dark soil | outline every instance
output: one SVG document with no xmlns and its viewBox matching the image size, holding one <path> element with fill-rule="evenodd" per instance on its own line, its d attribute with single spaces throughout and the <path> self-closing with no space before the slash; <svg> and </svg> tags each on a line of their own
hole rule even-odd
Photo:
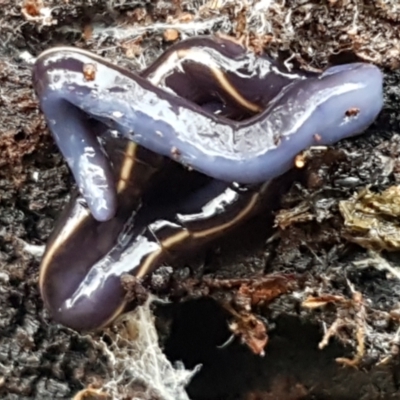
<svg viewBox="0 0 400 400">
<path fill-rule="evenodd" d="M 249 46 L 257 50 L 265 46 L 270 55 L 295 56 L 292 62 L 305 68 L 319 68 L 329 63 L 360 58 L 376 63 L 385 70 L 385 106 L 377 121 L 365 134 L 351 140 L 345 140 L 326 151 L 313 151 L 304 169 L 289 173 L 280 179 L 266 211 L 192 261 L 177 265 L 169 286 L 162 294 L 173 302 L 155 307 L 162 348 L 170 361 L 183 361 L 186 368 L 202 367 L 186 388 L 191 399 L 244 399 L 248 400 L 281 399 L 400 399 L 399 347 L 400 343 L 400 281 L 395 272 L 400 260 L 391 236 L 382 236 L 378 245 L 370 246 L 368 236 L 359 247 L 349 231 L 339 210 L 339 203 L 367 187 L 376 194 L 399 183 L 400 83 L 400 35 L 398 27 L 400 8 L 383 1 L 288 1 L 261 11 L 228 3 L 189 1 L 53 1 L 26 0 L 20 8 L 14 0 L 2 0 L 0 4 L 0 119 L 0 397 L 7 399 L 42 399 L 71 398 L 82 389 L 100 388 L 116 376 L 109 355 L 100 340 L 101 334 L 80 335 L 54 323 L 44 309 L 38 290 L 39 246 L 45 244 L 57 217 L 67 202 L 73 187 L 73 180 L 48 131 L 32 88 L 31 73 L 32 58 L 48 47 L 63 43 L 86 48 L 130 68 L 137 69 L 149 63 L 169 45 L 169 27 L 181 36 L 217 32 L 248 38 Z M 145 385 L 135 385 L 125 398 L 160 399 Z M 98 396 L 86 392 L 80 398 L 105 398 Z M 397 222 L 393 221 L 392 232 L 397 233 Z M 222 346 L 231 336 L 236 333 L 234 340 Z"/>
</svg>

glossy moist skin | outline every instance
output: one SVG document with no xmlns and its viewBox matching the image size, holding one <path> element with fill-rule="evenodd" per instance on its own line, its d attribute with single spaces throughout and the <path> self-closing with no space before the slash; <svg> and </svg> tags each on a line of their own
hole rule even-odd
<svg viewBox="0 0 400 400">
<path fill-rule="evenodd" d="M 241 121 L 233 120 L 209 112 L 197 104 L 151 83 L 162 84 L 164 79 L 153 76 L 149 79 L 116 66 L 97 56 L 82 50 L 71 48 L 53 48 L 38 56 L 33 72 L 34 85 L 49 126 L 60 149 L 66 158 L 79 187 L 93 214 L 98 220 L 107 220 L 115 214 L 117 204 L 111 168 L 85 115 L 101 120 L 111 128 L 117 130 L 125 137 L 157 153 L 171 158 L 207 175 L 220 180 L 245 184 L 261 183 L 280 175 L 292 167 L 294 158 L 298 153 L 312 145 L 326 145 L 361 132 L 373 122 L 382 107 L 382 74 L 377 67 L 362 62 L 332 67 L 321 74 L 307 76 L 285 72 L 265 57 L 258 57 L 222 39 L 203 38 L 198 45 L 188 45 L 187 52 L 192 55 L 192 62 L 175 56 L 175 65 L 185 64 L 187 69 L 193 64 L 194 52 L 203 54 L 208 65 L 215 66 L 223 78 L 215 79 L 215 93 L 239 92 L 238 88 L 254 87 L 239 99 L 263 108 L 253 116 Z M 182 76 L 182 88 L 189 84 L 185 74 L 175 74 L 175 84 Z M 223 96 L 221 102 L 230 105 L 229 98 L 235 103 L 235 96 Z M 168 60 L 176 53 L 171 49 Z M 210 86 L 214 81 L 204 78 Z M 257 102 L 248 97 L 253 93 Z M 226 82 L 222 91 L 221 82 Z M 270 92 L 274 95 L 261 95 Z"/>
<path fill-rule="evenodd" d="M 233 229 L 260 209 L 270 184 L 266 183 L 250 189 L 215 180 L 198 173 L 186 171 L 175 163 L 135 145 L 95 121 L 87 121 L 97 134 L 110 162 L 117 193 L 117 211 L 114 217 L 104 222 L 96 220 L 88 210 L 82 197 L 76 194 L 59 219 L 47 245 L 40 269 L 40 289 L 45 305 L 56 321 L 77 330 L 92 330 L 108 324 L 133 303 L 126 301 L 126 292 L 121 283 L 121 277 L 125 274 L 131 274 L 140 279 L 164 262 L 170 262 L 220 235 Z M 228 111 L 232 117 L 237 118 L 250 111 L 233 101 L 229 106 L 215 98 L 211 91 L 204 94 L 202 107 L 211 112 L 225 115 Z M 168 80 L 169 89 L 176 91 L 180 89 L 173 80 Z M 158 59 L 157 64 L 163 69 L 163 65 Z M 152 71 L 158 72 L 152 65 Z"/>
<path fill-rule="evenodd" d="M 125 85 L 120 79 L 133 79 L 152 88 L 155 94 L 163 93 L 173 99 L 163 112 L 157 100 L 153 105 L 160 108 L 154 126 L 169 122 L 170 113 L 178 114 L 182 104 L 187 105 L 187 111 L 239 130 L 249 121 L 253 121 L 253 126 L 260 125 L 260 118 L 276 99 L 292 91 L 292 95 L 303 96 L 302 86 L 298 86 L 299 93 L 293 91 L 293 86 L 307 82 L 317 87 L 318 80 L 327 80 L 330 73 L 338 86 L 327 86 L 340 99 L 349 97 L 351 93 L 365 91 L 364 84 L 357 83 L 354 77 L 355 72 L 364 73 L 369 67 L 373 78 L 379 81 L 380 73 L 376 68 L 361 64 L 332 68 L 323 76 L 288 73 L 264 57 L 256 57 L 237 44 L 228 40 L 212 38 L 194 38 L 174 46 L 162 56 L 139 77 L 121 70 L 90 54 L 76 50 L 72 58 L 70 49 L 52 50 L 39 57 L 34 73 L 36 85 L 47 120 L 87 200 L 93 215 L 86 209 L 84 200 L 78 196 L 69 205 L 60 219 L 50 239 L 41 265 L 40 286 L 45 305 L 57 321 L 78 330 L 90 330 L 106 325 L 123 312 L 128 304 L 120 278 L 125 274 L 131 274 L 141 279 L 164 262 L 170 262 L 189 248 L 194 248 L 237 226 L 259 210 L 266 195 L 269 184 L 265 183 L 250 189 L 179 170 L 156 154 L 145 150 L 90 121 L 85 113 L 66 98 L 65 93 L 69 91 L 83 104 L 89 103 L 99 95 L 99 68 L 113 69 L 102 86 L 103 92 L 120 101 Z M 370 123 L 378 111 L 372 105 L 365 112 L 353 106 L 337 128 L 341 134 L 352 135 L 349 126 L 357 129 Z M 114 121 L 103 115 L 88 113 L 104 123 L 116 128 L 126 137 L 131 138 L 122 125 L 114 122 L 124 116 L 114 113 Z M 170 198 L 158 190 L 167 183 L 173 186 L 184 185 L 187 190 Z M 144 100 L 141 109 L 138 105 L 136 118 L 153 112 Z M 61 63 L 64 67 L 64 80 L 57 90 L 54 85 L 58 85 Z M 381 104 L 381 90 L 374 87 L 378 82 L 371 83 L 378 96 L 374 104 Z M 163 182 L 154 178 L 161 166 L 164 171 Z M 337 83 L 346 76 L 355 81 Z M 158 131 L 159 140 L 164 141 L 163 131 Z M 83 74 L 85 78 L 77 85 L 78 76 Z M 160 86 L 168 92 L 161 92 L 152 84 Z M 38 80 L 38 68 L 45 80 Z M 221 160 L 217 159 L 213 164 L 217 169 Z M 130 102 L 127 96 L 124 101 L 125 106 Z M 333 142 L 341 136 L 331 136 Z M 93 77 L 87 71 L 95 71 Z M 316 107 L 313 114 L 321 111 Z M 348 89 L 347 84 L 357 89 Z M 87 58 L 83 64 L 81 57 Z"/>
<path fill-rule="evenodd" d="M 147 184 L 142 180 L 146 167 L 141 165 L 143 158 L 137 153 L 128 189 L 117 197 L 119 201 L 123 200 L 114 218 L 104 222 L 95 220 L 79 197 L 73 201 L 58 222 L 56 230 L 49 241 L 41 264 L 40 279 L 40 290 L 46 307 L 50 312 L 54 320 L 76 330 L 93 330 L 109 324 L 125 310 L 135 304 L 135 299 L 129 299 L 120 279 L 127 274 L 135 277 L 139 282 L 163 263 L 170 263 L 218 236 L 230 231 L 246 220 L 261 208 L 268 188 L 267 183 L 256 189 L 244 189 L 205 177 L 200 174 L 183 171 L 182 167 L 164 164 L 162 172 L 151 177 L 147 174 Z M 137 190 L 147 188 L 142 203 L 137 203 L 143 196 L 137 196 Z M 175 188 L 179 185 L 184 189 L 177 200 Z M 165 188 L 166 182 L 175 184 L 167 194 Z"/>
</svg>

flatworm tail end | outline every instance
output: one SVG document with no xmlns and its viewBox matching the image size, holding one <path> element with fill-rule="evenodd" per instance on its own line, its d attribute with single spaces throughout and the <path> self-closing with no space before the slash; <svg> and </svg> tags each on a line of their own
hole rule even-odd
<svg viewBox="0 0 400 400">
<path fill-rule="evenodd" d="M 67 71 L 51 71 L 51 63 L 47 62 L 46 58 L 39 58 L 33 70 L 33 78 L 34 86 L 40 102 L 40 106 L 45 116 L 49 128 L 61 152 L 66 159 L 80 191 L 84 197 L 94 218 L 100 221 L 107 221 L 115 215 L 117 205 L 115 184 L 110 163 L 97 138 L 87 114 L 63 99 L 62 90 L 54 90 L 61 73 L 69 74 Z"/>
</svg>

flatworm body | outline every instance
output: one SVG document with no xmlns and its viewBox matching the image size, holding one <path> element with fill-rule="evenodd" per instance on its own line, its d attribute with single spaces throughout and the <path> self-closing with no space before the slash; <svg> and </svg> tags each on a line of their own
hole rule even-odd
<svg viewBox="0 0 400 400">
<path fill-rule="evenodd" d="M 46 307 L 56 321 L 77 330 L 91 330 L 107 325 L 122 313 L 135 299 L 126 299 L 127 294 L 120 279 L 125 275 L 135 276 L 139 282 L 164 263 L 171 263 L 178 257 L 197 249 L 214 238 L 230 231 L 254 215 L 263 205 L 269 183 L 253 189 L 243 188 L 209 178 L 201 174 L 187 171 L 176 165 L 162 161 L 152 154 L 126 140 L 119 139 L 116 146 L 115 138 L 107 138 L 103 132 L 102 139 L 116 172 L 115 177 L 120 188 L 117 198 L 119 204 L 115 218 L 102 222 L 94 219 L 81 196 L 74 198 L 58 221 L 55 229 L 50 238 L 41 264 L 40 277 L 40 290 Z M 125 180 L 120 179 L 125 174 Z"/>
<path fill-rule="evenodd" d="M 48 124 L 73 173 L 83 197 L 75 196 L 60 218 L 47 246 L 41 265 L 40 288 L 44 302 L 56 321 L 78 330 L 88 330 L 106 326 L 130 305 L 120 279 L 128 273 L 140 281 L 158 267 L 234 228 L 255 214 L 265 204 L 271 180 L 290 168 L 297 153 L 313 144 L 328 144 L 359 133 L 372 123 L 382 106 L 382 75 L 375 66 L 359 63 L 330 68 L 322 74 L 289 72 L 266 57 L 257 57 L 230 40 L 206 37 L 190 39 L 173 46 L 152 65 L 138 76 L 83 50 L 66 48 L 51 49 L 39 57 L 34 69 L 34 83 Z M 208 175 L 186 171 L 161 156 L 167 156 Z M 166 196 L 165 184 L 174 188 L 172 196 Z M 257 184 L 250 188 L 239 184 Z M 134 141 L 150 150 L 138 147 Z"/>
<path fill-rule="evenodd" d="M 251 184 L 268 181 L 290 169 L 297 154 L 312 145 L 326 145 L 362 132 L 373 122 L 382 107 L 382 74 L 377 67 L 362 62 L 332 67 L 319 75 L 304 76 L 282 72 L 266 58 L 258 58 L 246 52 L 223 53 L 220 45 L 199 46 L 199 51 L 208 56 L 222 76 L 215 88 L 215 93 L 229 93 L 222 102 L 228 98 L 235 103 L 242 102 L 244 108 L 254 106 L 255 115 L 242 121 L 233 120 L 209 112 L 197 104 L 152 84 L 151 79 L 157 84 L 168 76 L 169 67 L 158 77 L 156 73 L 148 79 L 114 65 L 86 51 L 70 48 L 53 48 L 41 54 L 34 67 L 34 85 L 49 126 L 60 149 L 66 158 L 79 187 L 95 217 L 100 220 L 107 220 L 116 213 L 116 194 L 110 165 L 84 115 L 88 115 L 101 121 L 136 143 L 214 178 L 228 182 Z M 254 94 L 265 91 L 265 97 L 260 96 L 257 102 L 240 93 L 246 83 L 269 82 Z"/>
</svg>

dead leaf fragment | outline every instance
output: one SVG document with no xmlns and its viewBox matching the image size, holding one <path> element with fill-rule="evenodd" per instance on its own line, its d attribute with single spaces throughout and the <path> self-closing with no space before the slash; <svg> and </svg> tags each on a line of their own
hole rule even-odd
<svg viewBox="0 0 400 400">
<path fill-rule="evenodd" d="M 83 72 L 84 78 L 86 81 L 91 81 L 95 80 L 96 76 L 97 69 L 96 64 L 90 63 L 86 63 L 88 64 L 84 64 L 83 68 Z"/>
<path fill-rule="evenodd" d="M 314 309 L 326 306 L 327 304 L 334 303 L 340 303 L 345 301 L 345 300 L 343 296 L 331 295 L 327 294 L 329 295 L 323 295 L 315 297 L 313 296 L 308 297 L 307 299 L 303 301 L 302 306 L 306 308 L 313 309 Z"/>
<path fill-rule="evenodd" d="M 175 29 L 166 29 L 164 32 L 163 37 L 164 35 L 164 40 L 167 42 L 172 42 L 176 41 L 179 37 L 179 32 Z"/>
<path fill-rule="evenodd" d="M 316 308 L 331 303 L 337 304 L 337 315 L 335 320 L 325 332 L 323 337 L 318 346 L 321 350 L 327 346 L 332 337 L 336 337 L 345 341 L 349 331 L 357 343 L 356 353 L 353 358 L 338 357 L 335 361 L 341 364 L 357 368 L 365 354 L 365 340 L 367 325 L 366 309 L 362 294 L 354 289 L 353 285 L 348 281 L 352 293 L 352 297 L 348 299 L 341 296 L 329 295 L 324 295 L 316 297 L 310 297 L 303 302 L 303 307 Z"/>
<path fill-rule="evenodd" d="M 254 354 L 262 356 L 264 355 L 264 350 L 266 346 L 268 341 L 268 337 L 267 333 L 266 328 L 263 322 L 256 318 L 253 314 L 245 313 L 239 313 L 241 314 L 236 314 L 235 321 L 230 324 L 229 327 L 233 334 L 240 337 L 242 342 L 247 345 Z"/>
<path fill-rule="evenodd" d="M 96 389 L 94 388 L 88 387 L 76 393 L 72 400 L 105 400 L 110 399 L 110 396 L 108 395 L 100 389 Z"/>
<path fill-rule="evenodd" d="M 251 306 L 256 306 L 270 302 L 282 294 L 287 293 L 291 288 L 291 281 L 285 277 L 281 276 L 271 276 L 266 278 L 241 285 L 236 296 L 245 297 L 248 299 Z"/>
<path fill-rule="evenodd" d="M 400 186 L 393 186 L 380 193 L 375 193 L 366 188 L 348 200 L 339 202 L 339 209 L 344 219 L 345 228 L 343 235 L 347 240 L 356 243 L 365 248 L 377 251 L 387 250 L 388 251 L 398 251 L 400 247 Z"/>
<path fill-rule="evenodd" d="M 22 14 L 26 20 L 32 22 L 36 22 L 40 24 L 40 26 L 49 26 L 57 24 L 57 20 L 54 19 L 51 14 L 53 9 L 45 6 L 42 0 L 25 0 L 22 5 L 21 10 Z"/>
<path fill-rule="evenodd" d="M 310 209 L 310 205 L 308 201 L 304 201 L 296 206 L 290 209 L 282 209 L 276 214 L 275 219 L 274 227 L 279 227 L 279 229 L 284 230 L 290 226 L 296 223 L 302 223 L 311 221 L 316 217 L 312 213 Z"/>
</svg>

